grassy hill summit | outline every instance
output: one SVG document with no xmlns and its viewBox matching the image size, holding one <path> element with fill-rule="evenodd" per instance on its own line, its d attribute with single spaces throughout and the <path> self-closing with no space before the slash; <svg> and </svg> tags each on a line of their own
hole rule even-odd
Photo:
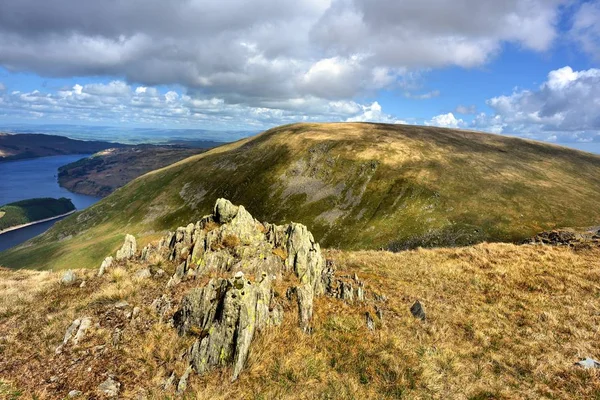
<svg viewBox="0 0 600 400">
<path fill-rule="evenodd" d="M 217 148 L 139 177 L 92 207 L 57 224 L 45 234 L 24 246 L 0 254 L 0 264 L 11 267 L 65 268 L 98 266 L 104 255 L 116 249 L 126 233 L 133 233 L 143 243 L 158 238 L 168 229 L 197 219 L 210 212 L 216 198 L 225 197 L 237 204 L 244 204 L 257 219 L 277 223 L 292 221 L 309 225 L 316 239 L 326 248 L 398 250 L 420 246 L 456 246 L 488 241 L 520 241 L 542 231 L 565 226 L 583 227 L 597 224 L 600 219 L 600 157 L 586 153 L 553 145 L 497 135 L 432 127 L 365 123 L 329 123 L 325 124 L 294 124 L 271 129 L 256 136 Z"/>
</svg>

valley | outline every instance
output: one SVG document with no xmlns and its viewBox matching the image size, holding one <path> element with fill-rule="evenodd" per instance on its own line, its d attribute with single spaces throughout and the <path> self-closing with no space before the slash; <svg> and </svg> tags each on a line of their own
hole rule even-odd
<svg viewBox="0 0 600 400">
<path fill-rule="evenodd" d="M 283 399 L 452 398 L 485 399 L 593 397 L 600 389 L 595 370 L 578 367 L 577 362 L 596 353 L 598 313 L 595 304 L 596 288 L 600 283 L 600 249 L 595 245 L 575 251 L 569 246 L 523 245 L 486 243 L 460 248 L 418 249 L 404 252 L 324 250 L 322 256 L 307 232 L 294 223 L 280 228 L 256 221 L 246 212 L 222 202 L 213 215 L 189 226 L 181 227 L 141 249 L 134 238 L 126 238 L 116 256 L 101 267 L 60 272 L 0 269 L 0 395 L 30 398 L 64 398 L 71 394 L 98 398 L 181 397 L 190 394 L 199 399 L 254 398 L 258 396 Z M 203 372 L 188 363 L 204 348 L 194 343 L 217 343 L 231 337 L 222 328 L 229 318 L 242 321 L 246 302 L 256 301 L 256 325 L 239 322 L 232 325 L 236 347 L 250 331 L 254 337 L 245 363 L 232 363 L 239 352 L 230 354 L 224 346 L 216 365 Z M 309 303 L 285 288 L 319 282 L 303 278 L 302 267 L 322 269 L 324 287 L 310 298 L 310 315 L 299 311 Z M 266 312 L 274 323 L 258 330 L 267 297 L 254 297 L 267 281 L 259 268 L 274 268 L 288 262 L 291 269 L 274 274 Z M 222 313 L 201 312 L 202 307 L 216 307 L 225 296 Z M 207 288 L 219 281 L 222 292 L 207 292 Z M 417 300 L 422 307 L 420 318 L 411 312 Z M 236 261 L 229 266 L 218 261 L 229 258 Z M 237 294 L 243 303 L 233 301 Z M 238 286 L 239 279 L 250 279 Z"/>
<path fill-rule="evenodd" d="M 338 124 L 294 124 L 273 129 L 256 136 L 216 148 L 139 177 L 88 209 L 56 224 L 51 230 L 22 247 L 0 253 L 0 264 L 5 266 L 56 269 L 98 266 L 104 254 L 115 249 L 119 241 L 114 233 L 126 231 L 139 237 L 142 242 L 152 240 L 175 225 L 200 218 L 211 210 L 215 198 L 224 197 L 245 205 L 258 219 L 276 222 L 297 221 L 311 227 L 316 239 L 325 247 L 352 250 L 381 248 L 396 251 L 418 247 L 461 246 L 484 242 L 520 242 L 542 231 L 563 227 L 587 227 L 599 224 L 600 212 L 595 201 L 600 195 L 600 156 L 553 145 L 491 134 L 431 127 L 358 123 Z"/>
</svg>

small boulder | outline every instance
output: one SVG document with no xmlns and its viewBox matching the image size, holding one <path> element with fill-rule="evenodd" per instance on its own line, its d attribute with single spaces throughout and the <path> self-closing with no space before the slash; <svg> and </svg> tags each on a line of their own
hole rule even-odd
<svg viewBox="0 0 600 400">
<path fill-rule="evenodd" d="M 117 397 L 119 393 L 121 384 L 115 380 L 111 377 L 107 379 L 98 386 L 98 392 L 103 395 L 109 397 Z"/>
<path fill-rule="evenodd" d="M 81 391 L 77 390 L 72 390 L 68 393 L 68 397 L 71 398 L 73 398 L 81 396 L 83 393 Z"/>
<path fill-rule="evenodd" d="M 590 358 L 586 358 L 586 359 L 580 361 L 574 364 L 587 369 L 600 368 L 600 362 L 594 359 Z"/>
<path fill-rule="evenodd" d="M 411 314 L 416 318 L 423 320 L 427 319 L 426 318 L 426 315 L 423 307 L 419 301 L 418 300 L 411 306 L 410 310 Z"/>
<path fill-rule="evenodd" d="M 61 279 L 61 283 L 65 285 L 69 285 L 73 284 L 76 280 L 76 276 L 74 272 L 72 270 L 68 270 L 68 271 L 64 273 Z"/>
<path fill-rule="evenodd" d="M 136 272 L 134 276 L 139 279 L 146 279 L 152 277 L 151 272 L 149 268 L 145 268 Z"/>
</svg>

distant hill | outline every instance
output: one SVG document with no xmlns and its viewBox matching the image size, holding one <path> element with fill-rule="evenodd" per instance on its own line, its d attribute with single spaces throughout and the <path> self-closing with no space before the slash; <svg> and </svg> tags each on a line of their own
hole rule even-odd
<svg viewBox="0 0 600 400">
<path fill-rule="evenodd" d="M 71 154 L 94 153 L 109 148 L 118 148 L 127 147 L 127 145 L 116 143 L 97 141 L 88 141 L 76 140 L 61 136 L 40 134 L 0 134 L 0 162 L 40 157 Z"/>
<path fill-rule="evenodd" d="M 24 200 L 0 206 L 0 233 L 7 229 L 62 215 L 74 211 L 75 207 L 70 199 L 64 198 L 57 199 L 51 198 L 37 198 Z"/>
<path fill-rule="evenodd" d="M 455 246 L 487 241 L 521 241 L 539 232 L 565 226 L 580 227 L 597 225 L 600 220 L 600 157 L 568 148 L 505 136 L 432 127 L 359 123 L 297 124 L 279 127 L 250 138 L 216 148 L 140 177 L 83 212 L 59 222 L 46 233 L 23 246 L 0 253 L 0 264 L 11 267 L 62 268 L 98 266 L 104 256 L 117 248 L 123 233 L 134 233 L 142 242 L 156 238 L 160 232 L 197 219 L 210 212 L 216 198 L 224 197 L 243 205 L 258 219 L 280 223 L 292 221 L 307 224 L 324 247 L 348 249 L 385 249 L 396 250 L 421 246 Z"/>
<path fill-rule="evenodd" d="M 173 146 L 137 145 L 131 147 L 107 149 L 99 152 L 90 157 L 82 159 L 59 168 L 58 180 L 60 185 L 73 192 L 100 197 L 105 197 L 118 188 L 123 186 L 132 180 L 152 170 L 164 167 L 188 157 L 203 152 L 203 149 L 192 149 Z"/>
</svg>

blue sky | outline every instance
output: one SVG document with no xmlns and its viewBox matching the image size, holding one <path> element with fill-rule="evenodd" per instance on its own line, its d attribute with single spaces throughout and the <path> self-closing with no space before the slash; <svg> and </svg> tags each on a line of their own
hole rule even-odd
<svg viewBox="0 0 600 400">
<path fill-rule="evenodd" d="M 160 0 L 128 0 L 100 4 L 78 1 L 4 0 L 0 5 L 0 128 L 56 124 L 116 126 L 130 128 L 220 130 L 252 132 L 294 121 L 364 121 L 419 124 L 481 130 L 559 143 L 600 143 L 600 1 L 542 0 L 404 0 L 254 0 L 165 2 Z"/>
</svg>

